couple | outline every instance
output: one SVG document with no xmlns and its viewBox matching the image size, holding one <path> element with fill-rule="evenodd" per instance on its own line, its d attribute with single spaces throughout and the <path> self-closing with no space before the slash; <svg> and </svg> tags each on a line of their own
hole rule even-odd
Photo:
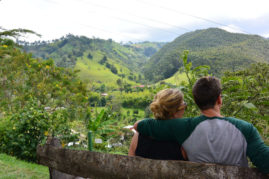
<svg viewBox="0 0 269 179">
<path fill-rule="evenodd" d="M 156 159 L 182 159 L 197 162 L 215 163 L 227 165 L 233 165 L 247 167 L 248 163 L 247 157 L 249 157 L 253 164 L 263 173 L 269 174 L 269 147 L 265 145 L 256 128 L 251 124 L 245 121 L 230 117 L 225 117 L 221 115 L 222 100 L 221 93 L 221 86 L 219 78 L 209 77 L 201 77 L 194 85 L 192 91 L 195 102 L 201 110 L 202 115 L 197 117 L 189 118 L 182 118 L 186 105 L 183 100 L 183 96 L 180 91 L 173 89 L 168 89 L 160 91 L 155 97 L 150 107 L 156 119 L 146 119 L 135 123 L 134 128 L 140 133 L 134 135 L 130 146 L 129 155 L 132 156 L 137 155 Z M 143 153 L 144 148 L 146 150 L 151 147 L 152 152 Z M 154 154 L 161 153 L 162 157 L 158 158 Z M 165 150 L 170 151 L 168 155 L 164 153 Z M 146 145 L 152 145 L 148 147 L 144 147 Z M 157 146 L 155 148 L 151 146 Z"/>
</svg>

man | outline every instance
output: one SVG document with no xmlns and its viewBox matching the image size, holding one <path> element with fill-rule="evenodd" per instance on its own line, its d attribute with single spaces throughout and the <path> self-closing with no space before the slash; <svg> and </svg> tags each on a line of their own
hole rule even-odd
<svg viewBox="0 0 269 179">
<path fill-rule="evenodd" d="M 222 100 L 221 95 L 221 87 L 220 80 L 214 77 L 202 77 L 197 81 L 193 87 L 193 93 L 194 99 L 201 111 L 202 115 L 194 118 L 190 118 L 163 120 L 147 119 L 135 124 L 134 128 L 137 128 L 138 132 L 144 135 L 152 137 L 159 140 L 175 140 L 179 142 L 179 145 L 182 145 L 185 150 L 190 161 L 199 162 L 216 163 L 220 164 L 241 166 L 248 167 L 247 155 L 256 167 L 263 173 L 269 173 L 269 147 L 264 144 L 256 128 L 251 124 L 245 121 L 230 117 L 225 117 L 221 115 Z"/>
</svg>

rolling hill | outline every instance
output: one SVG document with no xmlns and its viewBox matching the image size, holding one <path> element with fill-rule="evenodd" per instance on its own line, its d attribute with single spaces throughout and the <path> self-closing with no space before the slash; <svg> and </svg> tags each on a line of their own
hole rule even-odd
<svg viewBox="0 0 269 179">
<path fill-rule="evenodd" d="M 106 40 L 95 38 L 91 39 L 83 36 L 75 36 L 70 34 L 57 40 L 50 42 L 37 42 L 30 44 L 24 44 L 24 48 L 27 52 L 31 52 L 36 57 L 40 57 L 46 59 L 52 58 L 58 66 L 74 68 L 80 70 L 79 76 L 86 82 L 110 83 L 116 85 L 116 81 L 120 79 L 130 84 L 144 81 L 144 75 L 146 80 L 154 82 L 170 78 L 175 74 L 182 65 L 180 58 L 181 54 L 184 50 L 189 50 L 189 61 L 191 61 L 194 67 L 201 65 L 207 65 L 211 66 L 210 73 L 220 77 L 226 71 L 235 71 L 246 67 L 255 62 L 269 62 L 269 40 L 265 38 L 255 35 L 249 35 L 236 33 L 232 33 L 216 28 L 210 28 L 203 30 L 198 30 L 183 34 L 170 43 L 163 43 L 147 42 L 123 44 L 114 42 L 110 39 Z"/>
<path fill-rule="evenodd" d="M 116 84 L 116 80 L 120 79 L 128 83 L 133 84 L 143 80 L 143 75 L 140 74 L 141 67 L 148 61 L 150 57 L 162 47 L 165 43 L 157 43 L 147 42 L 124 44 L 116 43 L 110 39 L 106 40 L 95 38 L 91 39 L 83 36 L 75 36 L 70 34 L 65 37 L 49 42 L 37 42 L 29 44 L 27 43 L 23 43 L 24 50 L 32 53 L 34 57 L 46 59 L 52 58 L 55 62 L 57 66 L 64 67 L 74 68 L 80 71 L 78 74 L 84 82 L 92 82 Z"/>
<path fill-rule="evenodd" d="M 232 33 L 216 28 L 209 28 L 211 29 L 199 30 L 181 35 L 172 42 L 166 44 L 156 53 L 150 59 L 144 66 L 143 71 L 146 79 L 153 81 L 157 81 L 169 78 L 177 72 L 178 68 L 182 66 L 181 60 L 179 59 L 183 50 L 189 50 L 189 59 L 192 63 L 194 67 L 201 65 L 208 65 L 211 67 L 210 72 L 218 77 L 226 71 L 235 71 L 245 67 L 252 63 L 259 62 L 269 62 L 269 40 L 256 35 L 249 35 L 236 33 Z"/>
</svg>

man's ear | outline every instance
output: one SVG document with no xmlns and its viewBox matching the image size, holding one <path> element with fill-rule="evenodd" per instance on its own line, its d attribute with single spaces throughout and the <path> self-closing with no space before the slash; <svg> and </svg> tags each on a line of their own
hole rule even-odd
<svg viewBox="0 0 269 179">
<path fill-rule="evenodd" d="M 217 99 L 217 104 L 223 105 L 222 104 L 222 98 L 220 94 Z"/>
</svg>

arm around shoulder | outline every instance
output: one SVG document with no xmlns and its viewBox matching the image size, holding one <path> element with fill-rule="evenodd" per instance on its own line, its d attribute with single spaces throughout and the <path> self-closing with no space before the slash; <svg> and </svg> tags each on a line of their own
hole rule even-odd
<svg viewBox="0 0 269 179">
<path fill-rule="evenodd" d="M 187 131 L 188 127 L 188 120 L 186 119 L 175 119 L 163 120 L 149 119 L 145 119 L 141 121 L 140 121 L 137 126 L 137 131 L 143 135 L 153 137 L 154 139 L 161 140 L 171 140 L 182 141 L 188 133 Z"/>
</svg>

